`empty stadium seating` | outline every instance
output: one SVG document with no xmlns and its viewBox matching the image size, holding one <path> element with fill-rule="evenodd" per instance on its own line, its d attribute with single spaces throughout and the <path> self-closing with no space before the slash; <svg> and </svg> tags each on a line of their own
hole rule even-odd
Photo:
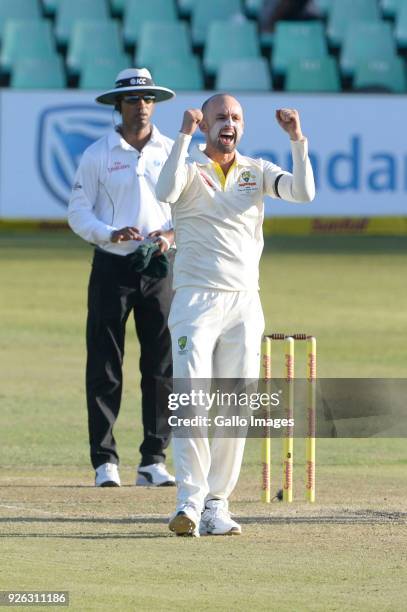
<svg viewBox="0 0 407 612">
<path fill-rule="evenodd" d="M 132 63 L 129 57 L 124 53 L 120 56 L 114 57 L 103 57 L 91 56 L 85 59 L 80 75 L 79 84 L 81 89 L 107 90 L 112 88 L 118 73 L 125 68 L 131 67 Z"/>
<path fill-rule="evenodd" d="M 113 16 L 118 16 L 122 17 L 124 13 L 126 5 L 126 0 L 111 0 L 111 7 Z"/>
<path fill-rule="evenodd" d="M 50 22 L 37 20 L 33 21 L 17 20 L 11 19 L 6 22 L 4 30 L 3 42 L 0 55 L 0 65 L 2 70 L 6 72 L 11 72 L 17 61 L 25 58 L 40 59 L 51 59 L 57 55 L 51 26 Z"/>
<path fill-rule="evenodd" d="M 63 65 L 62 58 L 55 56 L 52 58 L 27 58 L 19 59 L 16 63 L 13 70 L 10 84 L 12 88 L 21 89 L 60 89 L 65 88 L 66 82 Z"/>
<path fill-rule="evenodd" d="M 399 13 L 402 7 L 406 4 L 406 0 L 382 0 L 381 6 L 384 16 L 389 17 L 395 18 Z"/>
<path fill-rule="evenodd" d="M 354 71 L 355 63 L 362 60 L 384 59 L 393 58 L 396 54 L 395 42 L 392 33 L 390 24 L 381 21 L 377 22 L 369 22 L 355 22 L 350 24 L 347 30 L 341 56 L 341 65 L 342 71 L 345 76 L 352 76 Z"/>
<path fill-rule="evenodd" d="M 269 69 L 265 58 L 257 57 L 258 58 L 230 60 L 222 61 L 219 68 L 216 81 L 216 89 L 223 91 L 267 91 L 272 89 L 272 86 Z"/>
<path fill-rule="evenodd" d="M 246 0 L 245 2 L 245 6 L 246 12 L 249 17 L 256 18 L 259 16 L 262 7 L 263 1 L 264 0 Z"/>
<path fill-rule="evenodd" d="M 329 12 L 329 17 L 327 33 L 330 44 L 337 47 L 341 46 L 349 26 L 352 22 L 365 21 L 379 21 L 380 19 L 378 0 L 334 0 L 333 4 Z"/>
<path fill-rule="evenodd" d="M 140 39 L 135 56 L 135 65 L 144 66 L 149 67 L 163 57 L 170 57 L 174 58 L 179 57 L 189 57 L 192 53 L 191 49 L 188 29 L 185 23 L 181 22 L 147 22 L 143 24 L 140 35 Z"/>
<path fill-rule="evenodd" d="M 144 22 L 158 21 L 161 22 L 176 23 L 177 19 L 174 0 L 149 0 L 141 2 L 138 0 L 127 0 L 124 13 L 124 27 L 123 31 L 124 39 L 126 45 L 134 45 L 138 43 Z"/>
<path fill-rule="evenodd" d="M 403 4 L 399 3 L 399 9 L 395 15 L 396 19 L 395 36 L 396 41 L 398 46 L 405 49 L 407 48 L 407 2 L 403 2 Z"/>
<path fill-rule="evenodd" d="M 240 19 L 242 6 L 240 0 L 194 0 L 191 13 L 191 18 L 192 40 L 195 45 L 205 45 L 207 34 L 211 22 L 220 20 L 225 21 L 229 21 L 235 19 Z"/>
<path fill-rule="evenodd" d="M 54 16 L 56 13 L 58 7 L 61 0 L 42 0 L 42 4 L 44 12 L 46 16 Z"/>
<path fill-rule="evenodd" d="M 178 8 L 181 16 L 184 17 L 189 17 L 191 14 L 195 0 L 178 0 Z"/>
<path fill-rule="evenodd" d="M 39 77 L 41 62 L 51 70 L 55 69 L 55 87 L 63 86 L 99 89 L 109 85 L 120 68 L 132 65 L 147 66 L 157 80 L 178 90 L 221 89 L 262 91 L 279 90 L 313 92 L 362 91 L 378 90 L 404 93 L 407 50 L 407 0 L 314 0 L 321 13 L 321 19 L 300 22 L 290 21 L 279 22 L 272 33 L 260 33 L 258 22 L 264 0 L 0 0 L 0 86 L 20 86 L 21 82 L 29 81 L 27 87 L 43 87 L 53 80 L 53 75 Z M 33 78 L 26 76 L 25 59 L 32 60 Z"/>
<path fill-rule="evenodd" d="M 204 82 L 199 59 L 196 55 L 190 55 L 185 57 L 164 57 L 160 58 L 151 65 L 151 69 L 154 75 L 154 80 L 164 86 L 177 90 L 188 90 L 192 91 L 204 89 Z"/>
<path fill-rule="evenodd" d="M 276 27 L 271 58 L 272 67 L 276 74 L 284 74 L 288 65 L 291 60 L 300 58 L 313 59 L 324 57 L 328 54 L 327 45 L 322 23 L 318 21 L 312 21 L 308 22 L 279 22 Z"/>
<path fill-rule="evenodd" d="M 327 56 L 317 59 L 298 59 L 290 61 L 287 68 L 285 84 L 285 90 L 292 92 L 333 93 L 339 92 L 341 88 L 339 73 L 336 61 L 333 57 Z"/>
<path fill-rule="evenodd" d="M 225 57 L 225 49 L 227 49 L 227 59 L 244 59 L 260 57 L 260 49 L 255 25 L 251 22 L 234 22 L 214 21 L 210 25 L 206 41 L 204 56 L 204 66 L 207 74 L 211 75 L 216 74 L 219 64 Z"/>
<path fill-rule="evenodd" d="M 406 67 L 403 61 L 400 57 L 393 57 L 393 58 L 373 60 L 363 60 L 356 63 L 353 84 L 354 90 L 361 91 L 399 93 L 407 93 Z"/>
<path fill-rule="evenodd" d="M 109 17 L 107 0 L 60 0 L 57 6 L 56 17 L 55 32 L 58 43 L 65 46 L 69 44 L 75 23 L 80 20 L 107 20 Z"/>
<path fill-rule="evenodd" d="M 315 0 L 315 3 L 320 12 L 322 16 L 327 17 L 328 17 L 332 9 L 333 4 L 335 0 Z"/>
<path fill-rule="evenodd" d="M 22 20 L 37 20 L 41 18 L 39 7 L 37 0 L 1 0 L 0 5 L 0 41 L 2 42 L 5 27 L 7 20 L 11 19 Z"/>
<path fill-rule="evenodd" d="M 71 74 L 79 74 L 82 67 L 89 57 L 97 57 L 101 59 L 110 58 L 114 59 L 119 58 L 123 55 L 122 41 L 119 29 L 119 25 L 116 21 L 80 20 L 75 23 L 69 45 L 67 57 L 67 65 L 68 69 Z"/>
</svg>

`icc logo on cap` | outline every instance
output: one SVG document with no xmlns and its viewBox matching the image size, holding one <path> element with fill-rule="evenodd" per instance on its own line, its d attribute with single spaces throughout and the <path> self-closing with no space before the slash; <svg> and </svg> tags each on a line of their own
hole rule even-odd
<svg viewBox="0 0 407 612">
<path fill-rule="evenodd" d="M 40 115 L 38 127 L 38 135 L 37 139 L 39 172 L 42 180 L 46 187 L 61 204 L 67 207 L 74 181 L 75 173 L 81 157 L 85 149 L 102 136 L 112 127 L 111 111 L 89 104 L 81 105 L 60 105 L 48 108 Z"/>
</svg>

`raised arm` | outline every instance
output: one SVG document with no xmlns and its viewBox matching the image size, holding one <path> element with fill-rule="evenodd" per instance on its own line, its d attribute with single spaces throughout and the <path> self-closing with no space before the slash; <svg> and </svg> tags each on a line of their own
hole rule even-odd
<svg viewBox="0 0 407 612">
<path fill-rule="evenodd" d="M 293 173 L 281 171 L 275 166 L 266 162 L 264 167 L 265 191 L 268 195 L 275 197 L 279 197 L 284 200 L 293 202 L 306 203 L 311 202 L 315 196 L 315 183 L 311 164 L 308 155 L 308 142 L 302 133 L 299 115 L 295 109 L 281 109 L 276 111 L 276 117 L 277 121 L 284 131 L 288 133 L 290 137 L 293 162 Z"/>
<path fill-rule="evenodd" d="M 161 171 L 156 187 L 156 195 L 159 200 L 173 205 L 179 198 L 186 187 L 188 182 L 188 168 L 185 162 L 189 145 L 193 134 L 201 121 L 203 116 L 199 109 L 190 109 L 185 111 L 181 128 L 179 135 L 175 141 L 170 154 Z"/>
</svg>

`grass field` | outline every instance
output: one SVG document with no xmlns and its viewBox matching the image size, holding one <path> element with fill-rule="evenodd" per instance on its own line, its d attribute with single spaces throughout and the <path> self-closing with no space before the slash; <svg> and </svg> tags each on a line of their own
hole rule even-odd
<svg viewBox="0 0 407 612">
<path fill-rule="evenodd" d="M 138 350 L 133 328 L 128 327 L 123 406 L 116 431 L 121 458 L 122 489 L 95 489 L 89 464 L 83 384 L 86 287 L 92 250 L 68 232 L 0 234 L 0 403 L 1 460 L 0 495 L 0 533 L 2 558 L 0 590 L 69 590 L 72 610 L 196 610 L 355 611 L 389 611 L 405 609 L 407 600 L 406 564 L 407 560 L 407 455 L 405 439 L 325 440 L 317 441 L 317 503 L 311 506 L 303 502 L 304 453 L 301 441 L 295 441 L 295 502 L 289 507 L 275 502 L 268 507 L 259 502 L 259 440 L 248 440 L 241 478 L 232 500 L 232 509 L 244 527 L 241 538 L 176 539 L 167 531 L 167 518 L 174 506 L 174 490 L 151 490 L 132 487 L 140 442 L 140 418 L 138 380 Z M 405 287 L 407 248 L 405 239 L 345 237 L 288 238 L 276 237 L 267 242 L 261 268 L 261 291 L 268 329 L 310 331 L 318 337 L 318 373 L 324 377 L 407 377 L 407 294 Z M 275 466 L 279 452 L 277 441 L 273 449 Z"/>
</svg>

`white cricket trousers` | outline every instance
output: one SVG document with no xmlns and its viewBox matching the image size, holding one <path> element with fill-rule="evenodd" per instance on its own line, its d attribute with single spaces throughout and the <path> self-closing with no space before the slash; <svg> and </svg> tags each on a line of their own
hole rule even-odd
<svg viewBox="0 0 407 612">
<path fill-rule="evenodd" d="M 175 386 L 178 379 L 210 379 L 214 378 L 247 379 L 257 379 L 259 375 L 261 337 L 264 330 L 264 318 L 258 292 L 203 291 L 193 287 L 177 288 L 172 304 L 168 323 L 172 339 L 173 373 Z M 186 503 L 194 506 L 197 512 L 201 512 L 207 499 L 215 498 L 227 500 L 235 487 L 239 476 L 243 456 L 245 441 L 244 437 L 236 438 L 216 437 L 216 432 L 210 446 L 205 430 L 202 436 L 188 438 L 173 436 L 173 451 L 177 485 L 177 508 Z"/>
</svg>

